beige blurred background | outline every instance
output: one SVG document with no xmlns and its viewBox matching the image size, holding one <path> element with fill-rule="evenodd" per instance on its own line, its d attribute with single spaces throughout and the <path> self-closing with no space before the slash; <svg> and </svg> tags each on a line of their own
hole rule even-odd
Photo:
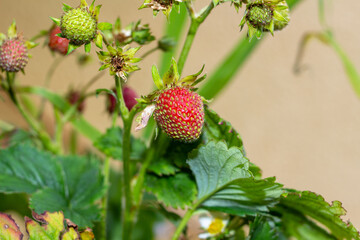
<svg viewBox="0 0 360 240">
<path fill-rule="evenodd" d="M 263 41 L 233 81 L 212 104 L 212 108 L 216 110 L 221 116 L 230 121 L 241 134 L 250 160 L 262 167 L 264 176 L 274 176 L 287 187 L 314 191 L 323 195 L 327 201 L 340 200 L 349 214 L 343 219 L 350 219 L 356 227 L 360 227 L 360 101 L 354 93 L 344 72 L 340 61 L 331 49 L 315 41 L 310 44 L 303 60 L 310 68 L 299 76 L 295 76 L 292 71 L 294 60 L 300 39 L 304 32 L 320 29 L 317 13 L 317 0 L 304 0 L 293 12 L 290 26 Z M 184 70 L 185 75 L 193 73 L 206 63 L 206 70 L 209 74 L 243 34 L 238 27 L 242 14 L 238 14 L 226 3 L 215 9 L 199 30 Z M 49 16 L 57 17 L 61 15 L 61 0 L 0 0 L 0 32 L 6 32 L 13 18 L 17 21 L 19 30 L 27 37 L 34 36 L 38 30 L 50 28 L 51 23 Z M 358 31 L 360 24 L 360 2 L 355 0 L 327 1 L 330 5 L 327 9 L 328 24 L 333 27 L 338 40 L 360 71 L 360 35 Z M 141 0 L 98 0 L 97 4 L 103 4 L 99 20 L 113 22 L 119 15 L 124 25 L 141 18 L 143 23 L 149 23 L 155 35 L 161 37 L 165 19 L 163 15 L 153 18 L 150 10 L 136 10 L 142 4 Z M 75 56 L 69 56 L 67 61 L 61 63 L 51 84 L 51 89 L 63 95 L 70 86 L 81 87 L 96 73 L 99 65 L 95 60 L 91 66 L 80 69 L 75 68 Z M 45 74 L 53 59 L 47 48 L 38 47 L 31 51 L 33 58 L 27 66 L 25 76 L 20 76 L 18 81 L 25 85 L 40 85 L 44 83 Z M 139 63 L 143 70 L 133 74 L 129 84 L 137 90 L 139 94 L 147 94 L 151 89 L 152 83 L 150 69 L 151 65 L 159 61 L 157 53 Z M 100 129 L 105 130 L 111 123 L 104 109 L 104 97 L 90 99 L 87 103 L 86 118 Z M 0 101 L 0 119 L 25 126 L 16 110 L 7 102 Z M 110 88 L 113 84 L 112 78 L 103 77 L 92 88 Z M 65 0 L 68 5 L 75 6 L 79 4 L 79 0 Z M 208 1 L 198 0 L 197 5 L 205 5 Z M 49 122 L 53 119 L 49 110 Z"/>
</svg>

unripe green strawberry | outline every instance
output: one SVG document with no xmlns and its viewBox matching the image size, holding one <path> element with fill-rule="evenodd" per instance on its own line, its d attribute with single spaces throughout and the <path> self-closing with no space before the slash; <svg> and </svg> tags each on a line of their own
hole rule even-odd
<svg viewBox="0 0 360 240">
<path fill-rule="evenodd" d="M 60 27 L 63 37 L 68 39 L 72 44 L 76 45 L 80 45 L 90 43 L 95 37 L 97 33 L 97 21 L 95 17 L 91 14 L 87 8 L 75 8 L 66 12 L 61 18 L 60 23 Z"/>
<path fill-rule="evenodd" d="M 21 38 L 17 37 L 12 39 L 6 40 L 4 42 L 0 47 L 0 68 L 8 72 L 17 72 L 24 69 L 28 62 L 28 52 L 24 42 Z"/>
<path fill-rule="evenodd" d="M 159 126 L 163 129 L 168 136 L 175 139 L 186 142 L 191 142 L 197 140 L 200 136 L 204 122 L 204 106 L 201 97 L 196 93 L 191 91 L 187 88 L 177 86 L 163 90 L 156 101 L 156 106 L 154 112 L 154 117 Z"/>
</svg>

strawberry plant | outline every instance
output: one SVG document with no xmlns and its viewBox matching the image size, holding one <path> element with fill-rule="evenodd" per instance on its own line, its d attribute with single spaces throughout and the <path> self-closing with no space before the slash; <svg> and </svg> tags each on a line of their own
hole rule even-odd
<svg viewBox="0 0 360 240">
<path fill-rule="evenodd" d="M 167 239 L 221 239 L 231 240 L 252 239 L 360 239 L 359 231 L 348 221 L 343 220 L 346 212 L 339 201 L 328 202 L 318 193 L 286 188 L 273 177 L 263 177 L 260 168 L 248 159 L 241 136 L 231 124 L 211 109 L 211 102 L 233 78 L 235 73 L 244 63 L 262 39 L 268 35 L 277 35 L 277 31 L 289 28 L 291 10 L 302 0 L 207 0 L 202 10 L 196 10 L 194 0 L 145 0 L 138 8 L 166 21 L 167 29 L 164 37 L 154 36 L 149 25 L 137 20 L 124 27 L 118 17 L 113 23 L 101 22 L 100 6 L 81 0 L 77 8 L 64 4 L 57 18 L 48 19 L 48 27 L 31 38 L 18 33 L 15 20 L 10 26 L 7 34 L 0 33 L 0 75 L 1 91 L 8 96 L 3 100 L 15 106 L 28 125 L 29 130 L 0 120 L 0 239 L 70 239 L 121 239 L 125 240 L 156 239 L 159 224 L 173 224 L 174 230 Z M 208 70 L 206 66 L 191 75 L 182 74 L 197 31 L 210 14 L 221 5 L 229 5 L 228 11 L 243 9 L 243 16 L 238 23 L 245 36 L 209 78 L 204 72 Z M 43 48 L 63 61 L 68 59 L 69 54 L 77 56 L 77 64 L 85 69 L 95 55 L 99 65 L 99 73 L 81 87 L 69 86 L 68 94 L 62 95 L 47 88 L 60 61 L 50 67 L 44 87 L 26 85 L 19 78 L 31 60 L 31 49 L 42 43 L 49 48 Z M 329 26 L 322 31 L 306 35 L 300 49 L 296 66 L 300 63 L 306 43 L 312 38 L 318 39 L 332 47 L 340 57 L 356 93 L 360 93 L 360 75 L 337 42 Z M 111 118 L 111 123 L 103 133 L 85 118 L 84 111 L 94 108 L 86 100 L 96 95 L 98 102 L 104 94 L 104 110 Z M 128 84 L 140 70 L 151 72 L 152 80 L 154 90 L 140 97 Z M 155 63 L 150 69 L 142 68 L 142 60 L 159 51 L 163 60 L 159 69 Z M 54 116 L 54 132 L 44 125 L 45 103 L 51 105 Z M 190 219 L 197 219 L 202 231 L 193 238 Z M 92 90 L 92 85 L 104 76 L 108 79 L 106 87 Z M 81 151 L 79 135 L 88 139 L 92 146 L 86 151 Z M 182 44 L 181 35 L 187 17 L 190 21 L 189 29 Z M 33 104 L 26 96 L 31 94 L 41 98 L 40 104 Z M 16 211 L 20 218 L 8 215 L 8 210 Z M 63 133 L 71 125 L 70 138 Z M 324 26 L 324 11 L 320 10 L 320 18 Z M 150 43 L 155 43 L 156 48 L 149 48 Z M 176 48 L 180 50 L 179 57 L 175 53 Z M 319 0 L 321 10 L 324 3 Z"/>
</svg>

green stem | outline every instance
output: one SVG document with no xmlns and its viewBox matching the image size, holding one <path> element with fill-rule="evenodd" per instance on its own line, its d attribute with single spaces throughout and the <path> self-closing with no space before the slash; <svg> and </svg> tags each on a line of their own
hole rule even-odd
<svg viewBox="0 0 360 240">
<path fill-rule="evenodd" d="M 21 114 L 29 125 L 32 130 L 36 133 L 43 145 L 45 149 L 46 149 L 54 153 L 58 153 L 59 149 L 53 145 L 50 137 L 41 127 L 38 122 L 35 121 L 31 116 L 27 114 L 18 100 L 15 92 L 13 86 L 15 78 L 15 73 L 11 73 L 7 72 L 6 77 L 8 85 L 8 93 L 11 99 L 18 109 Z"/>
<path fill-rule="evenodd" d="M 178 240 L 181 234 L 185 228 L 188 222 L 192 216 L 196 209 L 198 205 L 197 205 L 193 207 L 188 209 L 188 210 L 183 217 L 182 220 L 178 226 L 174 234 L 173 235 L 172 240 Z"/>
<path fill-rule="evenodd" d="M 122 117 L 123 123 L 123 141 L 122 150 L 123 172 L 123 192 L 124 202 L 122 214 L 122 239 L 131 239 L 132 223 L 133 218 L 132 209 L 132 205 L 131 184 L 130 186 L 131 178 L 130 166 L 131 132 L 132 121 L 135 114 L 130 114 L 126 106 L 124 101 L 122 92 L 121 79 L 117 76 L 115 76 L 115 82 L 117 94 L 119 100 L 117 105 Z"/>
<path fill-rule="evenodd" d="M 105 240 L 106 238 L 107 240 L 107 226 L 106 222 L 107 220 L 108 202 L 108 191 L 110 184 L 110 159 L 111 158 L 107 157 L 104 162 L 103 170 L 104 180 L 104 185 L 107 189 L 105 195 L 102 200 L 102 214 L 103 220 L 101 224 L 102 234 L 101 239 Z"/>
<path fill-rule="evenodd" d="M 71 130 L 70 141 L 70 149 L 69 149 L 71 154 L 76 155 L 77 153 L 77 146 L 78 132 L 74 129 Z"/>
<path fill-rule="evenodd" d="M 64 125 L 61 118 L 59 110 L 58 110 L 54 108 L 54 113 L 56 122 L 55 127 L 55 142 L 56 146 L 60 149 L 62 149 L 63 140 L 62 137 L 63 129 Z"/>
<path fill-rule="evenodd" d="M 141 58 L 144 58 L 148 56 L 154 52 L 159 49 L 158 45 L 157 47 L 155 47 L 151 49 L 142 55 Z"/>
<path fill-rule="evenodd" d="M 190 50 L 194 39 L 196 34 L 199 27 L 204 21 L 210 13 L 214 7 L 214 6 L 213 2 L 210 3 L 207 8 L 205 8 L 196 18 L 196 15 L 190 3 L 186 2 L 186 5 L 191 19 L 191 23 L 181 52 L 178 61 L 178 69 L 180 74 L 181 74 L 188 56 Z"/>
</svg>

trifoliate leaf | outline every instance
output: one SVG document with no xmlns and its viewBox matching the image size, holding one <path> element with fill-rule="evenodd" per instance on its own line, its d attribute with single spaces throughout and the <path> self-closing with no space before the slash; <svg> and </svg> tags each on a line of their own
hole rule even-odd
<svg viewBox="0 0 360 240">
<path fill-rule="evenodd" d="M 0 212 L 0 239 L 9 240 L 21 240 L 23 239 L 23 235 L 20 230 L 19 227 L 10 215 L 5 214 Z"/>
<path fill-rule="evenodd" d="M 101 198 L 104 193 L 103 178 L 101 174 L 101 168 L 98 160 L 94 159 L 79 157 L 65 157 L 61 156 L 55 157 L 45 152 L 41 152 L 33 147 L 25 145 L 18 145 L 4 150 L 0 150 L 0 192 L 13 193 L 20 192 L 24 192 L 32 195 L 30 199 L 30 205 L 37 213 L 41 213 L 45 211 L 63 211 L 65 216 L 81 227 L 92 226 L 93 222 L 99 219 L 100 212 L 95 202 Z"/>
<path fill-rule="evenodd" d="M 280 205 L 281 205 L 299 212 L 305 215 L 310 217 L 315 220 L 327 227 L 334 236 L 338 239 L 360 239 L 359 233 L 350 222 L 345 223 L 340 217 L 346 214 L 346 212 L 339 201 L 333 201 L 331 205 L 325 201 L 323 197 L 312 192 L 306 191 L 301 192 L 292 192 L 283 194 L 280 200 Z"/>
<path fill-rule="evenodd" d="M 242 216 L 245 214 L 254 214 L 259 211 L 264 212 L 268 211 L 268 207 L 273 206 L 280 196 L 282 192 L 280 184 L 275 183 L 275 178 L 269 178 L 256 181 L 249 170 L 249 162 L 242 153 L 239 148 L 233 147 L 228 149 L 224 142 L 218 142 L 210 141 L 210 142 L 189 154 L 188 163 L 192 171 L 195 176 L 198 189 L 198 200 L 202 202 L 202 206 L 213 210 L 220 209 L 230 211 L 234 214 Z"/>
<path fill-rule="evenodd" d="M 191 179 L 189 175 L 185 173 L 179 173 L 172 176 L 160 177 L 154 175 L 148 174 L 145 181 L 145 189 L 153 194 L 157 197 L 159 201 L 163 203 L 167 206 L 170 206 L 174 208 L 183 208 L 187 205 L 190 205 L 196 198 L 196 187 L 195 182 Z"/>
<path fill-rule="evenodd" d="M 123 130 L 119 127 L 114 127 L 116 128 L 109 128 L 104 135 L 99 138 L 94 144 L 97 148 L 107 156 L 115 159 L 120 160 L 122 159 L 122 144 L 123 140 L 122 138 L 123 134 Z M 131 147 L 132 145 L 131 154 L 131 158 L 136 159 L 141 159 L 142 156 L 146 148 L 145 144 L 139 139 L 132 137 L 131 140 Z"/>
</svg>

